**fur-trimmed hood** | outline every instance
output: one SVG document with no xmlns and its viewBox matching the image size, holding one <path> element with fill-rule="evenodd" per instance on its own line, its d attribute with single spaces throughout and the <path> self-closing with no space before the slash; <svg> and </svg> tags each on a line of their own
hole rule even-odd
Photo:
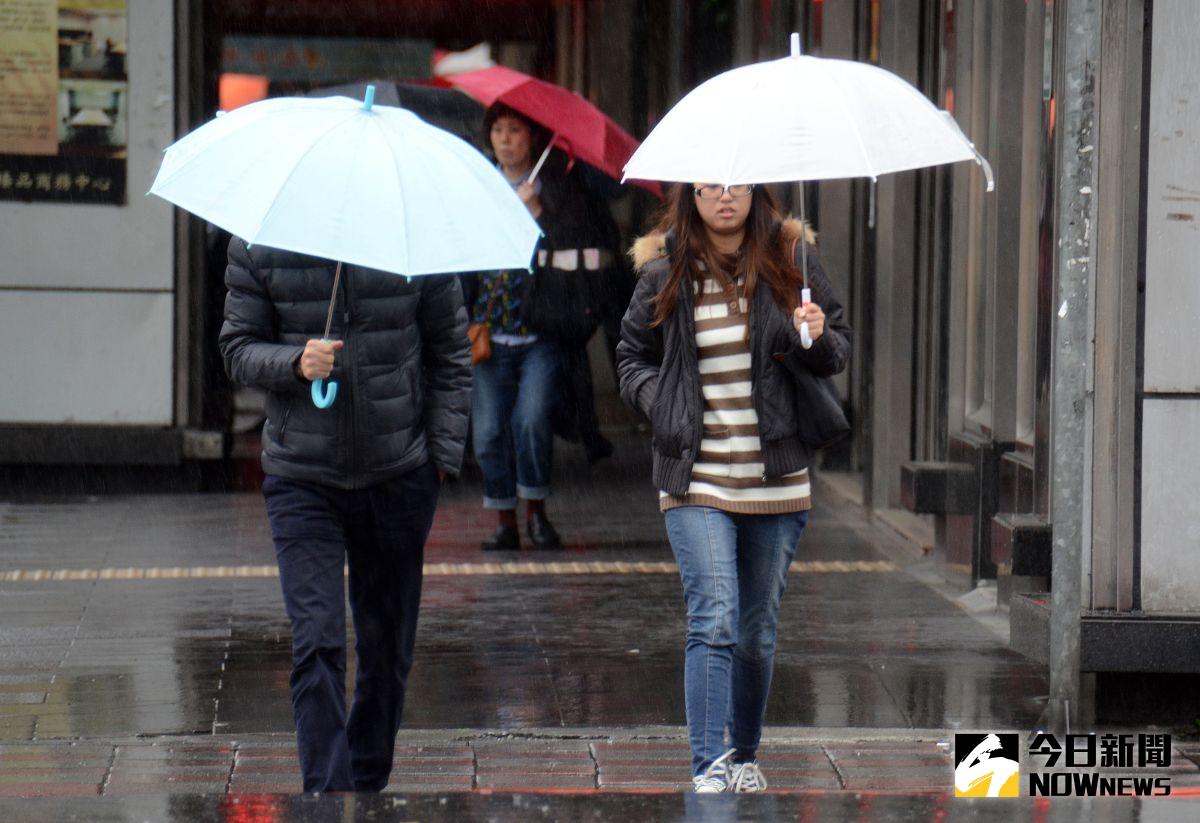
<svg viewBox="0 0 1200 823">
<path fill-rule="evenodd" d="M 667 235 L 662 232 L 653 232 L 637 239 L 630 248 L 629 255 L 638 270 L 654 260 L 667 256 Z M 802 235 L 807 243 L 815 245 L 817 236 L 811 225 L 793 217 L 787 217 L 780 226 L 780 243 L 788 247 Z"/>
</svg>

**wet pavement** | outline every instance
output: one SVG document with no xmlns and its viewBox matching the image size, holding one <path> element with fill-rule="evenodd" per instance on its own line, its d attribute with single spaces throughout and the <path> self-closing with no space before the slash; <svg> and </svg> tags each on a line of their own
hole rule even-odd
<svg viewBox="0 0 1200 823">
<path fill-rule="evenodd" d="M 81 796 L 96 801 L 94 820 L 126 808 L 134 818 L 302 819 L 327 807 L 293 799 L 264 798 L 271 815 L 257 818 L 228 798 L 299 789 L 288 691 L 289 639 L 261 497 L 247 494 L 123 496 L 0 502 L 0 797 Z M 652 488 L 644 436 L 616 431 L 618 458 L 589 469 L 575 448 L 561 450 L 550 513 L 567 545 L 557 553 L 484 554 L 477 545 L 494 524 L 480 509 L 478 476 L 472 472 L 446 488 L 429 544 L 421 628 L 391 792 L 519 791 L 678 792 L 688 781 L 682 688 L 684 620 L 681 592 Z M 777 660 L 762 757 L 773 789 L 813 794 L 809 802 L 780 798 L 712 819 L 824 818 L 861 801 L 822 797 L 852 792 L 917 793 L 923 798 L 893 807 L 897 819 L 929 819 L 950 783 L 948 753 L 938 745 L 953 730 L 1030 730 L 1047 689 L 1043 672 L 923 581 L 929 562 L 818 481 L 817 504 L 784 600 Z M 454 795 L 439 801 L 411 796 L 401 815 L 452 820 L 454 807 L 493 819 L 580 819 L 591 816 L 587 800 L 555 801 L 551 818 L 517 800 Z M 691 812 L 681 799 L 638 797 L 597 805 L 597 819 L 674 819 Z M 339 819 L 374 819 L 391 801 L 336 801 Z M 143 794 L 227 794 L 226 799 L 135 800 Z M 1180 787 L 1195 778 L 1193 762 L 1178 757 Z M 44 808 L 66 816 L 82 809 L 66 802 Z"/>
<path fill-rule="evenodd" d="M 1018 800 L 957 799 L 945 797 L 871 795 L 867 794 L 723 796 L 625 794 L 621 796 L 463 793 L 442 795 L 324 797 L 320 796 L 163 796 L 139 798 L 47 801 L 36 804 L 0 801 L 0 819 L 18 818 L 25 823 L 72 821 L 112 823 L 131 821 L 191 821 L 206 820 L 296 823 L 383 821 L 446 821 L 485 820 L 500 823 L 535 821 L 645 821 L 705 823 L 767 823 L 774 821 L 884 820 L 899 823 L 938 820 L 1066 822 L 1085 821 L 1163 823 L 1194 819 L 1200 808 L 1196 801 Z"/>
<path fill-rule="evenodd" d="M 1195 819 L 1200 806 L 1196 801 L 1030 800 L 987 800 L 854 794 L 813 796 L 809 795 L 711 796 L 630 794 L 600 798 L 594 795 L 498 794 L 461 794 L 439 795 L 330 797 L 312 796 L 163 796 L 126 799 L 62 800 L 34 804 L 0 801 L 0 819 L 18 818 L 25 823 L 48 821 L 93 821 L 97 823 L 125 823 L 132 820 L 173 821 L 221 820 L 284 823 L 316 823 L 320 821 L 444 821 L 485 820 L 500 823 L 535 821 L 645 821 L 709 823 L 767 823 L 771 821 L 885 820 L 898 822 L 939 820 L 1069 822 L 1082 821 L 1161 823 Z"/>
<path fill-rule="evenodd" d="M 388 791 L 401 793 L 476 790 L 513 792 L 533 790 L 678 793 L 681 787 L 679 763 L 688 761 L 688 745 L 680 730 L 530 730 L 515 738 L 475 729 L 439 734 L 406 729 L 398 738 L 396 761 Z M 0 744 L 0 797 L 19 791 L 25 796 L 124 796 L 171 791 L 228 794 L 289 793 L 300 781 L 294 742 L 290 735 L 216 735 L 150 739 L 140 738 Z M 941 794 L 950 768 L 948 754 L 933 740 L 847 740 L 835 734 L 807 731 L 799 738 L 777 731 L 767 736 L 761 763 L 774 791 L 906 791 L 921 794 Z M 1182 778 L 1195 771 L 1193 763 L 1176 767 Z"/>
<path fill-rule="evenodd" d="M 486 730 L 403 730 L 397 740 L 395 764 L 387 793 L 414 794 L 476 791 L 490 793 L 678 794 L 687 782 L 680 779 L 680 764 L 688 761 L 688 746 L 682 729 L 662 728 L 527 729 L 513 736 Z M 295 793 L 300 780 L 293 735 L 280 733 L 37 741 L 0 744 L 0 797 L 128 797 L 167 793 L 251 795 Z M 772 794 L 904 794 L 940 797 L 953 785 L 950 751 L 934 732 L 897 735 L 871 730 L 820 730 L 775 727 L 765 735 L 760 761 Z M 1193 760 L 1176 750 L 1172 764 L 1154 775 L 1169 778 L 1175 795 L 1200 798 L 1200 771 Z M 1129 774 L 1129 770 L 1103 769 L 1109 775 Z"/>
</svg>

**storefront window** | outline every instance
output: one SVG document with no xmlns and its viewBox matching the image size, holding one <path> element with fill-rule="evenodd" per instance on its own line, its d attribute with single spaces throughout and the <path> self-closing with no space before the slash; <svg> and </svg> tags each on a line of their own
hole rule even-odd
<svg viewBox="0 0 1200 823">
<path fill-rule="evenodd" d="M 969 428 L 990 431 L 992 424 L 993 357 L 994 327 L 991 321 L 994 284 L 994 248 L 995 216 L 994 197 L 988 196 L 979 174 L 965 174 L 967 189 L 966 230 L 965 383 L 965 417 Z M 968 110 L 959 112 L 959 119 L 987 155 L 995 144 L 991 91 L 994 68 L 988 4 L 979 3 L 963 4 L 970 12 L 970 27 L 962 33 L 970 37 L 969 69 L 963 76 L 970 86 Z"/>
</svg>

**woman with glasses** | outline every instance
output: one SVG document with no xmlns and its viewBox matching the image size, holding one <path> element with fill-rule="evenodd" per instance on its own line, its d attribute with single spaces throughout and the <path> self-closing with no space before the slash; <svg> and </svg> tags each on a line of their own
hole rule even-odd
<svg viewBox="0 0 1200 823">
<path fill-rule="evenodd" d="M 534 549 L 560 549 L 560 535 L 546 516 L 545 501 L 550 495 L 555 423 L 589 445 L 598 438 L 608 448 L 596 424 L 586 353 L 581 350 L 596 329 L 599 317 L 591 287 L 613 255 L 607 208 L 588 195 L 577 173 L 571 172 L 559 151 L 552 152 L 535 177 L 534 166 L 550 134 L 512 108 L 496 103 L 485 112 L 484 131 L 499 168 L 543 231 L 533 271 L 490 272 L 463 281 L 471 322 L 488 326 L 492 355 L 475 366 L 472 405 L 473 448 L 484 477 L 484 508 L 498 513 L 495 533 L 481 545 L 484 550 L 518 550 L 521 543 L 517 526 L 517 501 L 525 500 L 527 537 Z"/>
<path fill-rule="evenodd" d="M 800 435 L 800 415 L 827 414 L 809 393 L 812 379 L 842 372 L 850 355 L 850 331 L 837 298 L 811 247 L 807 254 L 812 302 L 802 303 L 799 243 L 813 241 L 813 234 L 796 220 L 783 220 L 771 194 L 760 186 L 699 183 L 674 187 L 655 231 L 634 243 L 633 256 L 641 276 L 624 320 L 617 357 L 621 397 L 649 417 L 653 430 L 653 476 L 672 549 L 680 569 L 688 618 L 685 658 L 685 697 L 695 792 L 755 792 L 767 788 L 756 758 L 772 673 L 778 615 L 789 567 L 807 522 L 811 502 L 808 470 L 810 450 Z"/>
</svg>

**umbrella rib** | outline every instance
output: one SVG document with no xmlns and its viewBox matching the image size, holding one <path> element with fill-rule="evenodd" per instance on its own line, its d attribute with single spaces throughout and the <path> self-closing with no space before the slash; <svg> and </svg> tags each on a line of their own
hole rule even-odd
<svg viewBox="0 0 1200 823">
<path fill-rule="evenodd" d="M 397 188 L 401 193 L 400 201 L 401 207 L 401 215 L 405 236 L 405 276 L 412 277 L 412 255 L 409 245 L 412 235 L 410 228 L 410 208 L 404 197 L 403 175 L 398 158 L 394 151 L 390 151 L 391 145 L 382 120 L 375 120 L 374 124 L 384 142 L 388 146 L 393 168 L 396 174 Z"/>
<path fill-rule="evenodd" d="M 838 104 L 845 114 L 846 120 L 851 127 L 865 164 L 871 171 L 870 175 L 872 179 L 877 179 L 877 174 L 870 158 L 858 126 L 845 103 L 844 95 L 840 94 L 835 96 Z M 820 70 L 825 73 L 827 79 L 831 85 L 838 86 L 839 92 L 842 91 L 836 77 L 831 76 L 823 65 Z"/>
<path fill-rule="evenodd" d="M 730 179 L 733 173 L 733 169 L 745 124 L 744 108 L 746 104 L 743 101 L 743 116 L 737 118 L 737 132 L 733 144 L 733 149 L 730 153 L 727 168 L 725 175 L 725 180 L 715 182 L 720 182 L 725 185 L 732 185 L 735 183 Z M 690 181 L 693 182 L 710 182 L 708 181 Z"/>
<path fill-rule="evenodd" d="M 292 165 L 292 170 L 285 178 L 273 196 L 270 204 L 263 214 L 255 231 L 255 237 L 261 233 L 279 202 L 283 190 L 302 161 L 325 139 L 337 129 L 343 126 L 351 118 L 347 117 L 340 120 L 314 140 L 310 144 Z M 351 117 L 358 113 L 358 108 L 349 111 Z M 254 238 L 243 238 L 247 240 L 253 240 Z"/>
</svg>

